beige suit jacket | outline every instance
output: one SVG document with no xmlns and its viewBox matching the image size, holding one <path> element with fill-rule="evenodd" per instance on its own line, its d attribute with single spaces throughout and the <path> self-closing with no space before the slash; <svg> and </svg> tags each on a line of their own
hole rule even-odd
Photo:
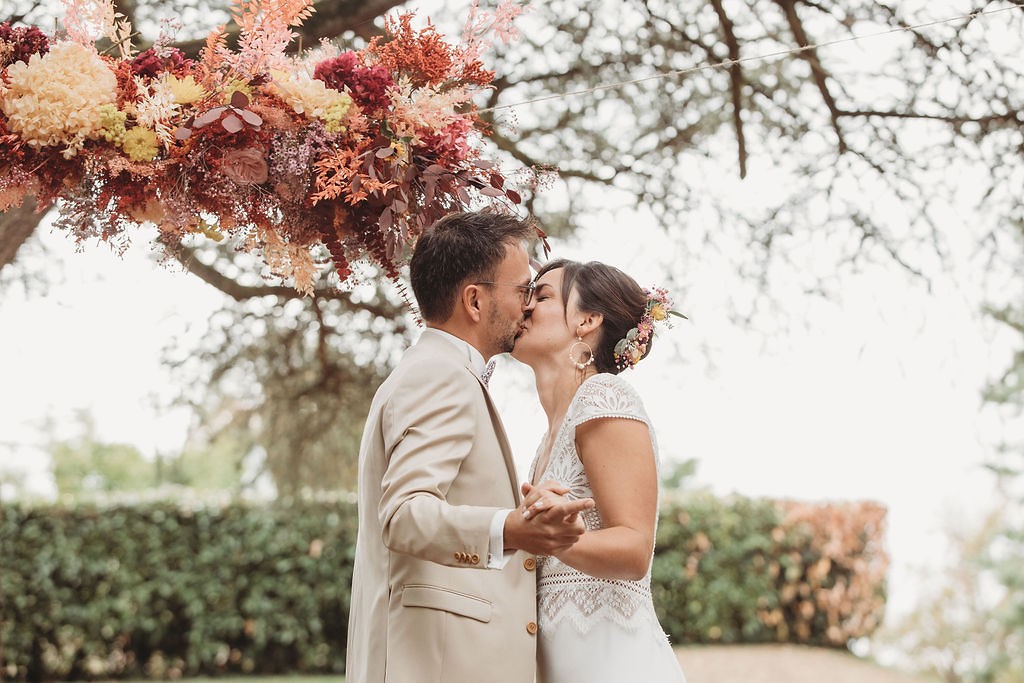
<svg viewBox="0 0 1024 683">
<path fill-rule="evenodd" d="M 346 683 L 533 683 L 535 668 L 536 628 L 535 558 L 519 550 L 502 569 L 486 569 L 490 523 L 497 509 L 516 507 L 520 498 L 512 455 L 498 414 L 464 350 L 438 335 L 425 333 L 376 392 L 365 427 L 359 458 L 359 522 L 349 617 Z"/>
</svg>

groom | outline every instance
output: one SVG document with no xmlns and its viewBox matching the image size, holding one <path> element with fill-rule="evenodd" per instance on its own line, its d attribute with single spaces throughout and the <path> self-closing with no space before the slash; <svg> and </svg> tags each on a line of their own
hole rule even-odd
<svg viewBox="0 0 1024 683">
<path fill-rule="evenodd" d="M 531 223 L 490 211 L 449 215 L 419 237 L 410 266 L 412 287 L 427 328 L 376 393 L 365 426 L 359 458 L 359 523 L 351 597 L 346 683 L 533 683 L 536 641 L 535 554 L 552 554 L 573 545 L 584 530 L 577 513 L 593 502 L 562 500 L 557 509 L 527 522 L 518 506 L 521 501 L 513 459 L 504 430 L 481 376 L 487 358 L 512 350 L 533 292 L 528 256 L 524 246 L 535 235 Z"/>
</svg>

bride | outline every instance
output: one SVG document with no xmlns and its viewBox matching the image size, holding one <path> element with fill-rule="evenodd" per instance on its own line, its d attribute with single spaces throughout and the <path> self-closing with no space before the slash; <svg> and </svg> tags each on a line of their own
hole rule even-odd
<svg viewBox="0 0 1024 683">
<path fill-rule="evenodd" d="M 649 350 L 654 323 L 670 313 L 664 290 L 645 291 L 620 270 L 604 264 L 553 260 L 538 272 L 535 292 L 512 356 L 533 368 L 539 397 L 548 419 L 548 427 L 532 466 L 521 515 L 539 517 L 554 502 L 553 482 L 562 482 L 572 498 L 592 497 L 597 506 L 583 513 L 587 531 L 576 544 L 559 555 L 538 557 L 538 682 L 545 683 L 621 681 L 682 682 L 686 681 L 654 611 L 650 583 L 658 504 L 657 448 L 654 432 L 636 391 L 617 374 L 640 360 Z"/>
</svg>

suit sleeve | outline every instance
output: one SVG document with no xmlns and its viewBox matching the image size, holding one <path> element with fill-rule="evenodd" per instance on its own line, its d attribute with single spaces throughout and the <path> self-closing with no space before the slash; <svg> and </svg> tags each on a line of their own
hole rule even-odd
<svg viewBox="0 0 1024 683">
<path fill-rule="evenodd" d="M 382 426 L 388 460 L 382 480 L 382 494 L 378 510 L 384 544 L 392 551 L 450 566 L 484 568 L 487 563 L 491 520 L 499 508 L 449 504 L 448 493 L 464 462 L 472 454 L 474 437 L 478 429 L 479 405 L 474 404 L 474 394 L 479 388 L 471 377 L 454 377 L 439 383 L 435 374 L 444 369 L 433 368 L 433 378 L 422 372 L 411 376 L 392 395 L 382 414 Z"/>
</svg>

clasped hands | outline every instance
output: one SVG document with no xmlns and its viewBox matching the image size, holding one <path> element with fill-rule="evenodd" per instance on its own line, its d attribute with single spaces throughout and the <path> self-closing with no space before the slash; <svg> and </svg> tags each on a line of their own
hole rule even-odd
<svg viewBox="0 0 1024 683">
<path fill-rule="evenodd" d="M 508 515 L 505 526 L 506 546 L 521 549 L 534 554 L 557 555 L 573 546 L 585 532 L 585 525 L 579 513 L 595 506 L 591 498 L 572 500 L 564 496 L 570 490 L 560 483 L 548 480 L 534 486 L 528 483 L 521 485 L 524 499 L 518 508 Z"/>
</svg>

